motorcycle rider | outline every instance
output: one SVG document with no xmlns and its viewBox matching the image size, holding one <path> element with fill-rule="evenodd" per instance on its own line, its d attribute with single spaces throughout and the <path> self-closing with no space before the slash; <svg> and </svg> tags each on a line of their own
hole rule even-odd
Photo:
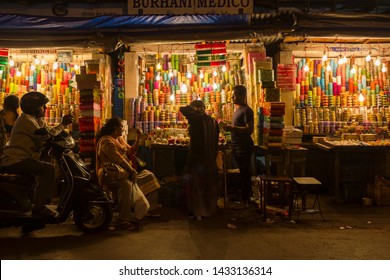
<svg viewBox="0 0 390 280">
<path fill-rule="evenodd" d="M 20 101 L 20 106 L 23 113 L 17 119 L 11 132 L 9 143 L 4 149 L 4 154 L 2 160 L 2 164 L 5 170 L 10 173 L 33 175 L 37 176 L 38 184 L 35 195 L 35 202 L 32 210 L 32 214 L 46 217 L 55 217 L 58 213 L 46 205 L 52 197 L 55 189 L 55 169 L 53 164 L 40 160 L 40 154 L 39 150 L 44 142 L 48 139 L 49 135 L 39 135 L 35 134 L 35 130 L 45 128 L 51 135 L 56 135 L 62 131 L 65 126 L 73 123 L 73 115 L 64 115 L 61 122 L 57 127 L 51 127 L 45 122 L 44 117 L 46 109 L 46 104 L 50 101 L 43 93 L 32 91 L 23 95 Z"/>
</svg>

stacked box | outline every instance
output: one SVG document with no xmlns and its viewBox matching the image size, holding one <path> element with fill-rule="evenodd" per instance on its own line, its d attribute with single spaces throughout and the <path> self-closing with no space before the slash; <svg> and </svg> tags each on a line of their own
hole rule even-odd
<svg viewBox="0 0 390 280">
<path fill-rule="evenodd" d="M 270 105 L 270 126 L 268 138 L 268 145 L 282 144 L 282 138 L 284 125 L 285 103 L 279 102 L 271 102 Z"/>
<path fill-rule="evenodd" d="M 302 130 L 298 129 L 296 129 L 293 127 L 290 127 L 283 129 L 282 142 L 284 147 L 289 147 L 298 148 L 301 146 L 303 133 Z"/>
<path fill-rule="evenodd" d="M 368 196 L 372 198 L 373 202 L 374 205 L 379 206 L 390 206 L 390 180 L 381 176 L 375 176 L 375 181 L 373 184 L 369 184 L 368 187 Z"/>
<path fill-rule="evenodd" d="M 95 93 L 93 89 L 85 89 L 80 91 L 80 102 L 79 109 L 80 107 L 79 129 L 80 133 L 79 148 L 80 154 L 85 158 L 89 157 L 93 158 L 96 150 L 96 137 L 98 132 L 100 128 L 100 124 L 101 108 L 99 103 L 100 101 L 99 95 Z"/>
</svg>

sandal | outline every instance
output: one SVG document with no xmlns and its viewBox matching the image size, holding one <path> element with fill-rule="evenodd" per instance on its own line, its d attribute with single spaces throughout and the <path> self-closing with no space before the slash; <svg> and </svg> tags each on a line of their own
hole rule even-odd
<svg viewBox="0 0 390 280">
<path fill-rule="evenodd" d="M 127 221 L 122 221 L 120 225 L 121 229 L 126 230 L 133 231 L 131 230 L 136 230 L 138 228 L 137 225 L 134 224 L 134 223 Z"/>
<path fill-rule="evenodd" d="M 154 210 L 150 210 L 150 211 L 146 213 L 145 217 L 150 217 L 157 218 L 161 217 L 161 214 L 157 212 Z"/>
<path fill-rule="evenodd" d="M 46 218 L 53 218 L 57 217 L 59 213 L 56 211 L 45 205 L 41 205 L 43 206 L 38 206 L 33 208 L 32 211 L 32 215 L 35 216 L 40 216 Z"/>
</svg>

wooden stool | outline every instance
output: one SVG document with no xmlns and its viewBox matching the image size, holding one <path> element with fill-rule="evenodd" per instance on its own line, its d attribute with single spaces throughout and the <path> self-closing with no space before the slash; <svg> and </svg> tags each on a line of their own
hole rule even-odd
<svg viewBox="0 0 390 280">
<path fill-rule="evenodd" d="M 300 215 L 300 210 L 301 208 L 304 212 L 306 210 L 307 212 L 306 205 L 306 194 L 309 190 L 313 189 L 315 193 L 315 197 L 313 205 L 311 209 L 314 213 L 318 212 L 321 216 L 323 221 L 326 221 L 322 213 L 320 204 L 319 195 L 319 189 L 322 183 L 315 178 L 313 177 L 293 177 L 293 179 L 295 187 L 292 193 L 293 193 L 292 198 L 293 203 L 292 204 L 292 212 L 294 209 L 294 200 L 295 200 L 300 196 L 302 200 L 302 207 L 298 206 L 297 204 L 298 220 Z M 318 206 L 318 211 L 315 207 L 317 202 Z"/>
<path fill-rule="evenodd" d="M 285 176 L 265 175 L 260 175 L 260 196 L 261 202 L 260 200 L 261 211 L 263 211 L 263 221 L 266 222 L 267 214 L 267 200 L 269 199 L 268 194 L 271 193 L 273 188 L 278 188 L 278 193 L 281 197 L 280 196 L 279 206 L 284 206 L 288 205 L 289 207 L 288 215 L 291 220 L 291 213 L 292 205 L 293 201 L 291 193 L 292 181 L 290 177 Z"/>
</svg>

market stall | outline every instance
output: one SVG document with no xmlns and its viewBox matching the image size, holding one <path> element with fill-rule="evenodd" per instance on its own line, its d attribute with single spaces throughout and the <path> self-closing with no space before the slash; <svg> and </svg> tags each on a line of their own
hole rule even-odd
<svg viewBox="0 0 390 280">
<path fill-rule="evenodd" d="M 110 107 L 111 97 L 111 78 L 110 57 L 100 54 L 98 49 L 72 48 L 49 48 L 45 49 L 31 48 L 3 48 L 0 52 L 0 107 L 6 95 L 15 95 L 21 98 L 27 91 L 39 91 L 45 94 L 49 100 L 45 114 L 45 121 L 51 125 L 56 125 L 61 122 L 62 116 L 70 113 L 74 115 L 74 124 L 67 127 L 79 141 L 78 149 L 81 154 L 92 158 L 95 148 L 95 136 L 100 127 L 100 119 L 111 115 Z"/>
</svg>

